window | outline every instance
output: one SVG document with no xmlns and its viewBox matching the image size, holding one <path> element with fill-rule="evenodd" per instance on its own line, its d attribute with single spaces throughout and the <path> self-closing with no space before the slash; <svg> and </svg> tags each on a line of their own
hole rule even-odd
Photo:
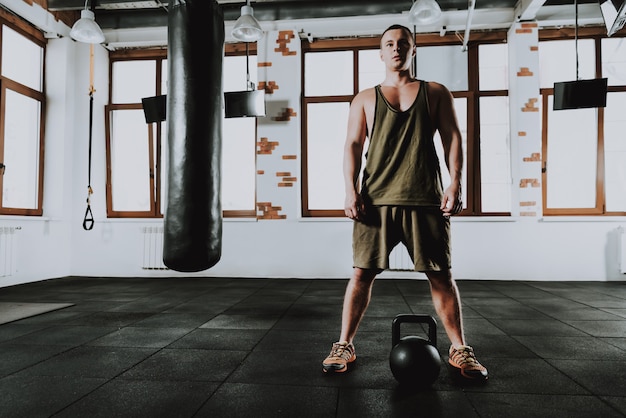
<svg viewBox="0 0 626 418">
<path fill-rule="evenodd" d="M 222 207 L 225 217 L 256 217 L 256 118 L 249 117 L 245 118 L 223 118 L 222 135 Z M 223 77 L 224 91 L 242 91 L 247 89 L 247 78 L 248 68 L 251 82 L 257 85 L 257 55 L 249 55 L 247 62 L 245 56 L 225 56 L 224 61 L 224 73 Z"/>
<path fill-rule="evenodd" d="M 304 97 L 303 111 L 305 124 L 303 136 L 302 161 L 306 168 L 303 167 L 303 216 L 343 216 L 344 190 L 342 168 L 343 152 L 350 102 L 356 93 L 356 89 L 361 75 L 373 80 L 373 72 L 354 74 L 355 63 L 359 57 L 357 49 L 338 50 L 310 52 L 304 54 Z M 367 64 L 376 62 L 372 52 L 361 56 Z M 380 58 L 375 50 L 378 63 L 380 69 Z M 364 64 L 361 68 L 376 68 Z"/>
<path fill-rule="evenodd" d="M 44 41 L 33 36 L 27 36 L 21 32 L 0 22 L 2 64 L 0 75 L 0 214 L 25 215 L 42 215 L 43 188 L 43 145 L 44 135 L 43 124 L 45 100 L 43 85 Z"/>
<path fill-rule="evenodd" d="M 162 217 L 165 211 L 167 184 L 167 122 L 146 124 L 141 98 L 167 94 L 167 61 L 164 50 L 150 55 L 144 52 L 135 59 L 125 54 L 118 58 L 112 53 L 111 66 L 111 102 L 107 107 L 106 115 L 107 145 L 107 212 L 109 217 Z M 222 207 L 224 217 L 255 217 L 256 191 L 256 118 L 224 119 L 222 121 Z M 224 60 L 223 83 L 224 91 L 246 90 L 246 63 L 250 68 L 251 82 L 256 82 L 256 56 L 250 56 L 247 64 L 245 56 L 226 56 Z"/>
<path fill-rule="evenodd" d="M 480 154 L 478 159 L 480 171 L 476 176 L 480 178 L 480 208 L 477 212 L 491 215 L 502 214 L 508 215 L 511 211 L 512 195 L 511 154 L 508 88 L 508 44 L 503 43 L 483 44 L 478 46 L 479 108 L 479 140 Z"/>
<path fill-rule="evenodd" d="M 490 45 L 481 45 L 480 53 L 476 45 L 470 45 L 470 52 L 464 52 L 454 37 L 425 37 L 422 44 L 418 35 L 416 58 L 417 78 L 442 83 L 453 93 L 457 115 L 462 135 L 465 160 L 463 178 L 465 183 L 462 188 L 465 215 L 510 214 L 511 202 L 511 181 L 508 94 L 508 64 L 507 45 L 503 43 L 505 33 L 494 34 Z M 342 167 L 344 146 L 350 100 L 361 90 L 375 86 L 385 78 L 385 68 L 380 58 L 378 38 L 353 42 L 342 40 L 305 44 L 303 62 L 304 96 L 303 100 L 302 157 L 302 216 L 307 217 L 343 217 L 344 188 Z M 445 188 L 450 180 L 444 157 L 440 139 L 437 133 L 435 140 Z M 480 71 L 485 71 L 486 76 L 479 92 L 476 72 L 470 63 L 480 61 Z M 480 116 L 478 109 L 484 109 L 485 117 Z"/>
<path fill-rule="evenodd" d="M 576 58 L 576 42 L 572 40 L 543 40 L 539 45 L 542 96 L 543 100 L 543 211 L 545 215 L 626 215 L 626 143 L 623 139 L 626 126 L 626 117 L 623 112 L 626 101 L 626 80 L 624 76 L 626 45 L 626 38 L 603 38 L 602 34 L 578 40 L 578 60 Z M 578 79 L 592 79 L 607 76 L 609 83 L 606 107 L 563 110 L 553 111 L 553 83 L 559 81 L 570 81 Z M 578 78 L 576 70 L 578 61 Z"/>
<path fill-rule="evenodd" d="M 151 97 L 166 94 L 165 89 L 167 82 L 167 62 L 164 51 L 155 55 L 134 59 L 126 57 L 117 60 L 113 54 L 111 61 L 111 69 L 110 104 L 106 106 L 107 178 L 107 217 L 161 217 L 164 212 L 165 199 L 161 190 L 166 190 L 166 122 L 146 124 L 141 98 Z"/>
<path fill-rule="evenodd" d="M 626 38 L 606 38 L 601 40 L 602 60 L 602 76 L 608 78 L 608 84 L 611 90 L 607 95 L 607 105 L 604 111 L 603 129 L 605 178 L 604 183 L 606 193 L 605 206 L 606 212 L 610 214 L 625 214 L 626 210 L 626 116 L 623 111 L 626 107 Z"/>
</svg>

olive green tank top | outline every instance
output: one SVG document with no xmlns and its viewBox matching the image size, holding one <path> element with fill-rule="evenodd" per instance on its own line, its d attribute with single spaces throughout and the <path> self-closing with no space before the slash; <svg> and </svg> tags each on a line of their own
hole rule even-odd
<svg viewBox="0 0 626 418">
<path fill-rule="evenodd" d="M 382 93 L 380 85 L 375 86 L 376 96 L 375 113 L 363 175 L 361 193 L 365 201 L 375 205 L 412 206 L 439 206 L 442 200 L 443 192 L 439 161 L 433 141 L 434 134 L 430 117 L 426 89 L 427 83 L 420 80 L 420 87 L 416 99 L 406 111 L 398 111 L 391 106 Z"/>
</svg>

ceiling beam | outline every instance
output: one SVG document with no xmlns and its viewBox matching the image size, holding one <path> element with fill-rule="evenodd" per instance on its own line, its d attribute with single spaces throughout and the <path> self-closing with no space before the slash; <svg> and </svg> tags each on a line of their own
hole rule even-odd
<svg viewBox="0 0 626 418">
<path fill-rule="evenodd" d="M 539 10 L 546 2 L 546 0 L 520 0 L 515 7 L 515 14 L 518 21 L 530 21 L 535 19 Z"/>
</svg>

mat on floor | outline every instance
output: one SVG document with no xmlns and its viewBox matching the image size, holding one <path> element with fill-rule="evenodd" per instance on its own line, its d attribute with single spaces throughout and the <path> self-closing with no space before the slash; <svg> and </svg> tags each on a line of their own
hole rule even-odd
<svg viewBox="0 0 626 418">
<path fill-rule="evenodd" d="M 75 305 L 72 303 L 33 303 L 11 302 L 0 302 L 0 324 L 11 322 L 48 312 Z"/>
</svg>

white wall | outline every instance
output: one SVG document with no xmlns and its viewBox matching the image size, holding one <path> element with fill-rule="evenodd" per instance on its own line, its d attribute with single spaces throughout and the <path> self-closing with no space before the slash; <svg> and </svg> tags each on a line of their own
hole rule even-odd
<svg viewBox="0 0 626 418">
<path fill-rule="evenodd" d="M 46 73 L 48 98 L 46 130 L 44 215 L 40 218 L 1 216 L 0 226 L 17 226 L 15 253 L 15 272 L 0 278 L 0 287 L 66 276 L 164 277 L 187 276 L 218 277 L 343 278 L 349 277 L 351 269 L 351 222 L 343 219 L 299 219 L 299 184 L 286 194 L 287 220 L 225 220 L 223 226 L 222 257 L 219 263 L 209 270 L 193 274 L 142 269 L 143 242 L 142 227 L 163 224 L 159 220 L 106 219 L 105 182 L 104 105 L 107 99 L 108 66 L 106 49 L 95 47 L 95 77 L 92 185 L 94 193 L 90 200 L 96 224 L 92 231 L 83 231 L 82 222 L 86 207 L 88 166 L 89 46 L 76 43 L 66 37 L 49 41 Z M 626 226 L 625 217 L 607 218 L 579 217 L 539 218 L 520 217 L 504 218 L 453 218 L 452 223 L 453 269 L 457 279 L 522 280 L 583 280 L 602 281 L 626 279 L 620 271 L 621 233 Z M 386 272 L 382 277 L 406 277 L 406 274 Z M 290 100 L 299 103 L 299 91 L 292 91 Z M 289 138 L 298 143 L 300 138 Z"/>
</svg>

